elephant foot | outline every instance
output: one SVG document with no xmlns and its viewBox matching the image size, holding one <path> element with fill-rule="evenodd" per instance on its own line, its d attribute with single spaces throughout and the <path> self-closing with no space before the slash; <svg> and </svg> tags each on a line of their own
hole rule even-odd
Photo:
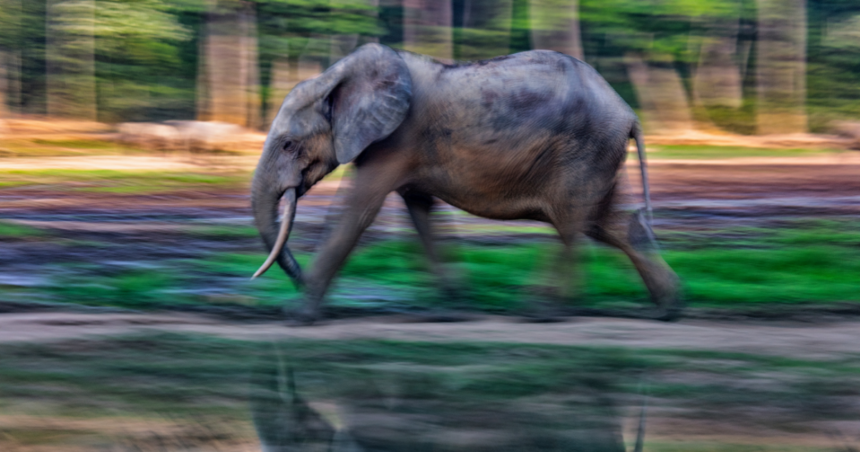
<svg viewBox="0 0 860 452">
<path fill-rule="evenodd" d="M 447 309 L 458 310 L 468 308 L 470 298 L 462 288 L 453 286 L 444 286 L 440 292 L 441 298 L 439 305 Z"/>
<path fill-rule="evenodd" d="M 287 326 L 294 327 L 302 327 L 313 326 L 319 322 L 320 316 L 318 312 L 308 309 L 299 309 L 297 310 L 286 310 L 284 311 Z"/>
<path fill-rule="evenodd" d="M 683 298 L 680 289 L 680 282 L 677 276 L 673 275 L 672 282 L 669 289 L 664 291 L 660 296 L 654 297 L 655 304 L 657 305 L 657 312 L 654 317 L 657 320 L 669 322 L 677 321 L 682 317 L 684 306 Z"/>
<path fill-rule="evenodd" d="M 539 300 L 532 304 L 533 307 L 522 315 L 522 321 L 528 323 L 554 323 L 568 321 L 569 317 L 565 311 L 560 305 L 557 300 Z"/>
<path fill-rule="evenodd" d="M 683 311 L 683 307 L 681 303 L 676 303 L 675 305 L 664 307 L 657 308 L 657 311 L 653 319 L 666 322 L 674 322 L 680 320 L 682 317 Z"/>
</svg>

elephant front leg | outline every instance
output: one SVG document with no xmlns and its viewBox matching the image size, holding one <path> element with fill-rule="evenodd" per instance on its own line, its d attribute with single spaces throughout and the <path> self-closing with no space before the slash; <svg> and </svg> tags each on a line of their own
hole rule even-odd
<svg viewBox="0 0 860 452">
<path fill-rule="evenodd" d="M 290 316 L 300 324 L 310 325 L 320 318 L 320 308 L 324 297 L 334 277 L 356 245 L 361 235 L 373 222 L 381 208 L 388 192 L 381 190 L 374 191 L 355 189 L 347 199 L 346 207 L 335 228 L 328 237 L 315 257 L 310 269 L 305 278 L 305 298 L 303 307 Z"/>
</svg>

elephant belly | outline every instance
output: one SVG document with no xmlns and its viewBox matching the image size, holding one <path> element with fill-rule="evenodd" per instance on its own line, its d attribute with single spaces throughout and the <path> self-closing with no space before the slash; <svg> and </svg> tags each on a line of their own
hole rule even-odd
<svg viewBox="0 0 860 452">
<path fill-rule="evenodd" d="M 586 208 L 600 201 L 614 181 L 617 168 L 599 170 L 575 157 L 580 153 L 575 147 L 575 140 L 561 137 L 517 149 L 494 148 L 487 149 L 476 146 L 469 149 L 451 149 L 447 152 L 438 153 L 441 157 L 439 162 L 428 166 L 429 170 L 421 172 L 419 186 L 421 190 L 471 214 L 491 219 L 504 220 L 524 219 L 551 222 L 570 213 L 571 209 Z"/>
<path fill-rule="evenodd" d="M 520 219 L 550 222 L 549 216 L 545 211 L 543 200 L 531 198 L 512 199 L 483 199 L 484 202 L 476 202 L 472 199 L 468 200 L 460 199 L 448 199 L 442 196 L 436 196 L 444 201 L 452 205 L 473 215 L 495 220 L 516 220 Z"/>
<path fill-rule="evenodd" d="M 459 166 L 460 170 L 441 170 L 436 173 L 440 176 L 426 179 L 420 185 L 423 190 L 451 205 L 471 214 L 491 219 L 503 220 L 526 219 L 542 221 L 549 221 L 549 211 L 558 188 L 556 178 L 551 174 L 545 174 L 532 180 L 527 173 L 503 171 L 494 166 L 489 167 L 485 165 L 479 170 L 465 163 Z"/>
</svg>

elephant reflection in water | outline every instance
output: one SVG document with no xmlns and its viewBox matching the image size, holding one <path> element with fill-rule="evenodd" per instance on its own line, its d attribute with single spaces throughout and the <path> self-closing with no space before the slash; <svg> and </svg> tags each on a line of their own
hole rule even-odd
<svg viewBox="0 0 860 452">
<path fill-rule="evenodd" d="M 515 399 L 501 402 L 479 402 L 460 395 L 454 400 L 427 396 L 437 389 L 425 379 L 404 378 L 376 368 L 359 381 L 345 383 L 364 387 L 363 391 L 352 391 L 348 396 L 338 398 L 337 403 L 319 404 L 308 402 L 301 394 L 295 376 L 282 357 L 272 356 L 260 361 L 253 374 L 251 389 L 251 406 L 254 423 L 264 452 L 373 452 L 506 451 L 529 452 L 625 452 L 620 419 L 611 397 L 597 384 L 587 381 L 579 387 L 571 387 L 564 396 L 553 395 L 546 400 L 527 402 Z M 634 452 L 641 452 L 644 445 L 644 405 L 640 417 Z"/>
<path fill-rule="evenodd" d="M 276 262 L 304 291 L 304 307 L 293 315 L 301 323 L 310 324 L 320 317 L 320 304 L 334 276 L 379 211 L 388 193 L 400 193 L 443 287 L 451 287 L 434 250 L 429 214 L 436 198 L 472 214 L 496 220 L 530 219 L 545 222 L 556 228 L 563 245 L 562 260 L 570 266 L 581 233 L 624 251 L 635 265 L 659 311 L 656 317 L 671 321 L 680 314 L 679 279 L 660 257 L 652 240 L 643 137 L 637 117 L 610 85 L 588 64 L 557 52 L 531 51 L 468 64 L 446 65 L 426 57 L 372 43 L 362 46 L 317 77 L 300 83 L 288 94 L 273 121 L 252 182 L 252 207 L 255 223 L 270 254 L 255 278 Z M 305 276 L 287 246 L 298 200 L 315 184 L 341 164 L 354 163 L 355 173 L 342 216 L 318 253 Z M 631 217 L 619 210 L 620 174 L 631 138 L 636 141 L 647 207 Z M 280 198 L 286 199 L 283 217 L 278 224 Z"/>
</svg>

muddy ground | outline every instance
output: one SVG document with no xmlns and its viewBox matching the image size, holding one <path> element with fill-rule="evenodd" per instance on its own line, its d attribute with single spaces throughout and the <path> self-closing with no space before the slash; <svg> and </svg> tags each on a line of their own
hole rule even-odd
<svg viewBox="0 0 860 452">
<path fill-rule="evenodd" d="M 673 324 L 627 319 L 583 319 L 553 324 L 523 323 L 509 317 L 483 317 L 460 323 L 415 323 L 412 318 L 392 316 L 334 321 L 312 328 L 286 328 L 278 322 L 245 323 L 191 314 L 65 313 L 8 314 L 0 316 L 0 342 L 6 363 L 0 377 L 7 385 L 0 412 L 0 446 L 16 452 L 69 451 L 242 451 L 259 450 L 245 404 L 246 356 L 278 343 L 288 355 L 298 353 L 347 379 L 351 369 L 364 365 L 371 374 L 370 388 L 378 386 L 402 405 L 371 398 L 377 416 L 361 419 L 418 429 L 437 428 L 440 438 L 455 442 L 463 432 L 442 417 L 443 404 L 423 396 L 410 400 L 389 373 L 445 375 L 450 381 L 444 388 L 459 390 L 456 382 L 473 372 L 519 387 L 524 372 L 541 385 L 555 377 L 551 363 L 600 384 L 606 400 L 612 400 L 626 439 L 633 441 L 644 392 L 649 404 L 645 450 L 670 452 L 816 451 L 847 452 L 860 442 L 856 365 L 859 322 L 826 323 L 685 321 Z M 525 427 L 491 410 L 555 409 L 558 401 L 546 393 L 526 397 L 522 394 L 483 410 L 476 400 L 460 400 L 461 409 L 479 410 L 484 418 L 469 419 L 486 428 L 501 428 L 488 438 Z M 312 401 L 333 390 L 314 388 L 314 370 L 297 367 L 302 394 Z M 393 348 L 394 354 L 381 363 L 348 355 L 350 347 Z M 313 407 L 338 419 L 346 401 L 330 397 L 315 401 Z M 447 363 L 446 353 L 470 349 L 472 343 L 490 348 L 463 362 Z M 430 364 L 413 363 L 410 346 L 416 342 L 434 344 L 418 355 Z M 421 420 L 406 414 L 415 409 L 406 403 L 419 403 Z M 196 339 L 200 335 L 241 342 L 214 342 Z M 434 390 L 432 379 L 419 384 L 426 390 Z M 564 426 L 571 419 L 547 418 Z M 566 352 L 575 363 L 564 365 Z M 574 347 L 565 352 L 552 346 Z"/>
<path fill-rule="evenodd" d="M 59 343 L 83 338 L 164 332 L 208 335 L 248 341 L 267 341 L 272 339 L 331 340 L 374 339 L 441 342 L 477 341 L 615 347 L 624 349 L 702 351 L 717 353 L 749 353 L 789 360 L 851 360 L 860 355 L 860 323 L 855 305 L 778 316 L 756 315 L 729 316 L 694 309 L 692 317 L 677 324 L 618 318 L 574 318 L 562 323 L 537 324 L 510 317 L 476 316 L 465 322 L 424 322 L 428 317 L 392 316 L 337 320 L 309 329 L 290 329 L 262 315 L 247 323 L 248 314 L 215 309 L 205 313 L 139 313 L 103 308 L 58 308 L 48 300 L 25 300 L 2 293 L 0 303 L 0 344 Z M 223 237 L 188 233 L 189 228 L 251 224 L 246 187 L 136 195 L 64 191 L 62 186 L 35 185 L 0 189 L 0 219 L 40 228 L 71 242 L 59 246 L 56 241 L 24 240 L 0 242 L 0 287 L 39 285 L 46 265 L 61 263 L 73 266 L 95 263 L 103 267 L 143 267 L 166 259 L 193 258 L 219 252 L 261 252 L 258 239 L 249 236 Z M 800 219 L 823 218 L 860 219 L 860 155 L 851 153 L 825 157 L 716 160 L 651 160 L 650 166 L 657 232 L 717 230 L 739 226 L 769 227 Z M 685 450 L 672 441 L 692 441 L 699 450 L 855 450 L 840 447 L 860 443 L 860 420 L 847 414 L 827 420 L 812 413 L 806 426 L 764 426 L 713 418 L 689 419 L 676 408 L 665 406 L 655 412 L 651 434 L 665 445 L 657 450 Z M 187 421 L 144 419 L 77 420 L 80 426 L 63 418 L 16 416 L 7 412 L 0 417 L 0 443 L 19 451 L 65 450 L 54 443 L 30 447 L 8 432 L 102 431 L 121 430 L 127 437 L 189 429 Z M 440 206 L 441 237 L 448 242 L 509 243 L 513 241 L 553 240 L 550 234 L 536 230 L 518 233 L 483 227 L 497 223 L 454 212 L 451 207 Z M 327 181 L 300 201 L 292 247 L 312 251 L 325 228 L 339 184 Z M 363 239 L 364 243 L 414 235 L 399 199 L 392 196 Z M 156 170 L 162 165 L 185 170 L 212 168 L 212 160 L 165 159 L 136 162 L 136 169 Z M 240 441 L 218 446 L 218 437 L 209 442 L 209 450 L 254 450 L 253 434 L 247 423 L 238 426 Z M 193 450 L 197 449 L 147 444 L 107 450 Z M 630 206 L 637 204 L 639 180 L 636 171 L 629 171 Z M 21 166 L 47 165 L 66 169 L 76 161 L 43 159 Z M 254 159 L 220 160 L 224 168 L 251 168 Z M 218 282 L 194 290 L 218 293 Z M 856 405 L 856 393 L 849 392 L 847 405 Z M 630 434 L 635 421 L 627 418 L 625 430 Z M 126 165 L 113 159 L 103 165 Z M 761 407 L 761 417 L 774 414 Z M 92 241 L 112 246 L 89 246 Z M 522 222 L 526 226 L 545 226 Z"/>
<path fill-rule="evenodd" d="M 103 268 L 140 268 L 169 259 L 191 259 L 219 252 L 260 253 L 261 247 L 254 234 L 228 237 L 188 233 L 196 229 L 251 225 L 247 187 L 239 186 L 142 194 L 119 194 L 69 190 L 69 185 L 30 185 L 0 189 L 0 219 L 43 229 L 59 240 L 19 240 L 0 243 L 0 284 L 26 287 L 40 285 L 51 271 L 64 271 L 86 263 Z M 860 153 L 841 154 L 799 158 L 740 158 L 724 160 L 651 160 L 650 169 L 656 231 L 658 235 L 681 231 L 718 231 L 729 228 L 778 226 L 797 219 L 860 218 Z M 496 222 L 467 215 L 447 205 L 440 205 L 436 223 L 441 239 L 449 243 L 514 243 L 539 240 L 553 242 L 553 232 L 544 224 L 528 222 Z M 339 181 L 323 181 L 300 201 L 291 246 L 299 251 L 313 251 L 336 210 Z M 373 225 L 362 238 L 363 243 L 392 238 L 415 238 L 400 198 L 392 194 Z M 209 171 L 215 168 L 249 169 L 254 163 L 253 157 L 192 160 L 166 156 L 160 159 L 130 157 L 121 166 L 151 171 L 183 165 Z M 633 209 L 640 203 L 638 174 L 635 159 L 628 174 L 628 205 Z M 81 162 L 72 158 L 35 160 L 23 166 L 74 167 Z M 204 295 L 229 292 L 220 280 L 190 289 Z M 512 232 L 496 227 L 503 224 L 531 227 L 523 232 Z M 93 160 L 90 164 L 114 169 L 116 158 L 103 161 Z M 11 303 L 34 301 L 5 296 L 6 310 L 15 309 Z M 835 312 L 839 315 L 856 310 L 852 307 Z M 12 163 L 22 164 L 20 159 L 10 159 Z"/>
</svg>

